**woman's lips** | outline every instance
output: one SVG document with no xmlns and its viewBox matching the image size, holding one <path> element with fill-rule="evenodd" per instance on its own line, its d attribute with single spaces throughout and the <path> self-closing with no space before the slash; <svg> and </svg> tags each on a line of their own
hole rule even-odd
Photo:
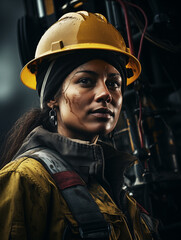
<svg viewBox="0 0 181 240">
<path fill-rule="evenodd" d="M 107 108 L 100 108 L 93 110 L 89 113 L 92 115 L 98 118 L 109 119 L 113 116 L 113 112 L 109 109 Z"/>
<path fill-rule="evenodd" d="M 111 117 L 112 116 L 108 113 L 92 113 L 90 114 L 98 118 L 110 119 Z"/>
</svg>

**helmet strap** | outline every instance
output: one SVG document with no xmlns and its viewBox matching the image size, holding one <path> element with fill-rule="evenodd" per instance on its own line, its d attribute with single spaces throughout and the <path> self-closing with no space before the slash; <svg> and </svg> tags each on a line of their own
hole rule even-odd
<svg viewBox="0 0 181 240">
<path fill-rule="evenodd" d="M 46 73 L 41 87 L 40 98 L 40 108 L 43 109 L 43 104 L 44 96 L 44 92 L 46 85 L 47 81 L 53 66 L 55 62 L 55 60 L 51 62 L 48 68 Z"/>
</svg>

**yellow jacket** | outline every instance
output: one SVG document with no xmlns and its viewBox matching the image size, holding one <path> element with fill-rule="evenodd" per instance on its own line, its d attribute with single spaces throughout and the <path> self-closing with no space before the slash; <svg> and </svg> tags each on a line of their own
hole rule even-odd
<svg viewBox="0 0 181 240">
<path fill-rule="evenodd" d="M 0 240 L 18 239 L 19 240 L 43 240 L 47 239 L 52 240 L 59 240 L 63 239 L 63 233 L 69 221 L 73 227 L 73 232 L 78 234 L 77 224 L 65 201 L 51 176 L 40 162 L 32 158 L 23 157 L 9 163 L 0 172 Z M 99 175 L 103 178 L 105 174 L 114 187 L 116 182 L 120 189 L 119 176 L 122 170 L 118 168 L 118 164 L 121 158 L 121 165 L 128 160 L 125 154 L 122 156 L 107 146 L 104 150 L 100 145 L 89 145 L 76 143 L 57 134 L 51 133 L 41 128 L 36 129 L 28 136 L 19 152 L 20 154 L 30 148 L 35 148 L 40 145 L 49 146 L 53 147 L 68 161 L 75 165 L 76 172 L 87 160 L 87 166 L 89 170 L 89 175 L 95 176 L 95 174 Z M 97 204 L 105 219 L 111 226 L 111 235 L 110 240 L 133 240 L 128 226 L 126 217 L 115 202 L 109 193 L 94 178 L 94 181 L 89 181 L 88 190 Z M 149 230 L 148 226 L 142 216 L 135 200 L 126 194 L 129 215 L 133 224 L 134 234 L 137 240 L 149 240 L 153 239 Z M 112 166 L 114 166 L 113 173 L 109 175 Z M 82 177 L 86 183 L 86 176 L 82 175 Z M 117 158 L 115 165 L 113 160 Z M 72 237 L 72 240 L 80 238 Z M 108 162 L 106 167 L 106 161 Z M 106 169 L 109 171 L 106 173 Z"/>
<path fill-rule="evenodd" d="M 24 239 L 39 240 L 44 239 L 59 240 L 61 239 L 68 220 L 74 226 L 76 231 L 77 224 L 73 218 L 71 213 L 68 208 L 66 203 L 60 194 L 52 178 L 42 165 L 36 160 L 28 158 L 23 158 L 10 163 L 1 170 L 0 175 L 0 232 L 1 240 L 11 239 L 26 240 Z M 95 200 L 104 216 L 106 221 L 110 223 L 112 227 L 111 240 L 121 239 L 128 240 L 132 240 L 124 215 L 101 185 L 97 184 L 93 184 L 88 189 Z M 127 196 L 129 201 L 129 208 L 133 221 L 133 225 L 135 230 L 135 234 L 139 240 L 153 239 L 152 238 L 148 229 L 142 218 L 140 219 L 139 209 L 137 207 L 135 200 Z"/>
</svg>

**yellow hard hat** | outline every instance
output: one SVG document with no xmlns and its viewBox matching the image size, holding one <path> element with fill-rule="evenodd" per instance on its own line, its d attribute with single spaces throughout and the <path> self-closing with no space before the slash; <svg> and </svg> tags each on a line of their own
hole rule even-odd
<svg viewBox="0 0 181 240">
<path fill-rule="evenodd" d="M 137 58 L 130 54 L 129 50 L 126 46 L 125 42 L 121 34 L 107 20 L 102 14 L 94 13 L 90 13 L 86 11 L 80 11 L 78 12 L 71 12 L 64 15 L 44 33 L 39 42 L 36 49 L 35 58 L 29 62 L 25 65 L 21 72 L 21 79 L 23 83 L 29 88 L 36 89 L 36 70 L 43 59 L 50 59 L 53 57 L 62 55 L 71 51 L 83 49 L 100 49 L 104 50 L 117 52 L 128 56 L 128 62 L 125 68 L 131 68 L 133 72 L 133 76 L 127 78 L 127 85 L 128 85 L 137 79 L 141 72 L 141 66 Z"/>
</svg>

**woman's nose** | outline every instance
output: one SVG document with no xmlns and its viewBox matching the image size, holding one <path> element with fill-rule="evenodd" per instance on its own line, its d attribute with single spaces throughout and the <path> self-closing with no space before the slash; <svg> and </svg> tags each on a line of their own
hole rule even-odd
<svg viewBox="0 0 181 240">
<path fill-rule="evenodd" d="M 96 87 L 96 95 L 95 100 L 98 102 L 103 102 L 101 101 L 109 103 L 112 101 L 112 96 L 109 91 L 106 85 L 106 84 L 103 83 Z"/>
</svg>

